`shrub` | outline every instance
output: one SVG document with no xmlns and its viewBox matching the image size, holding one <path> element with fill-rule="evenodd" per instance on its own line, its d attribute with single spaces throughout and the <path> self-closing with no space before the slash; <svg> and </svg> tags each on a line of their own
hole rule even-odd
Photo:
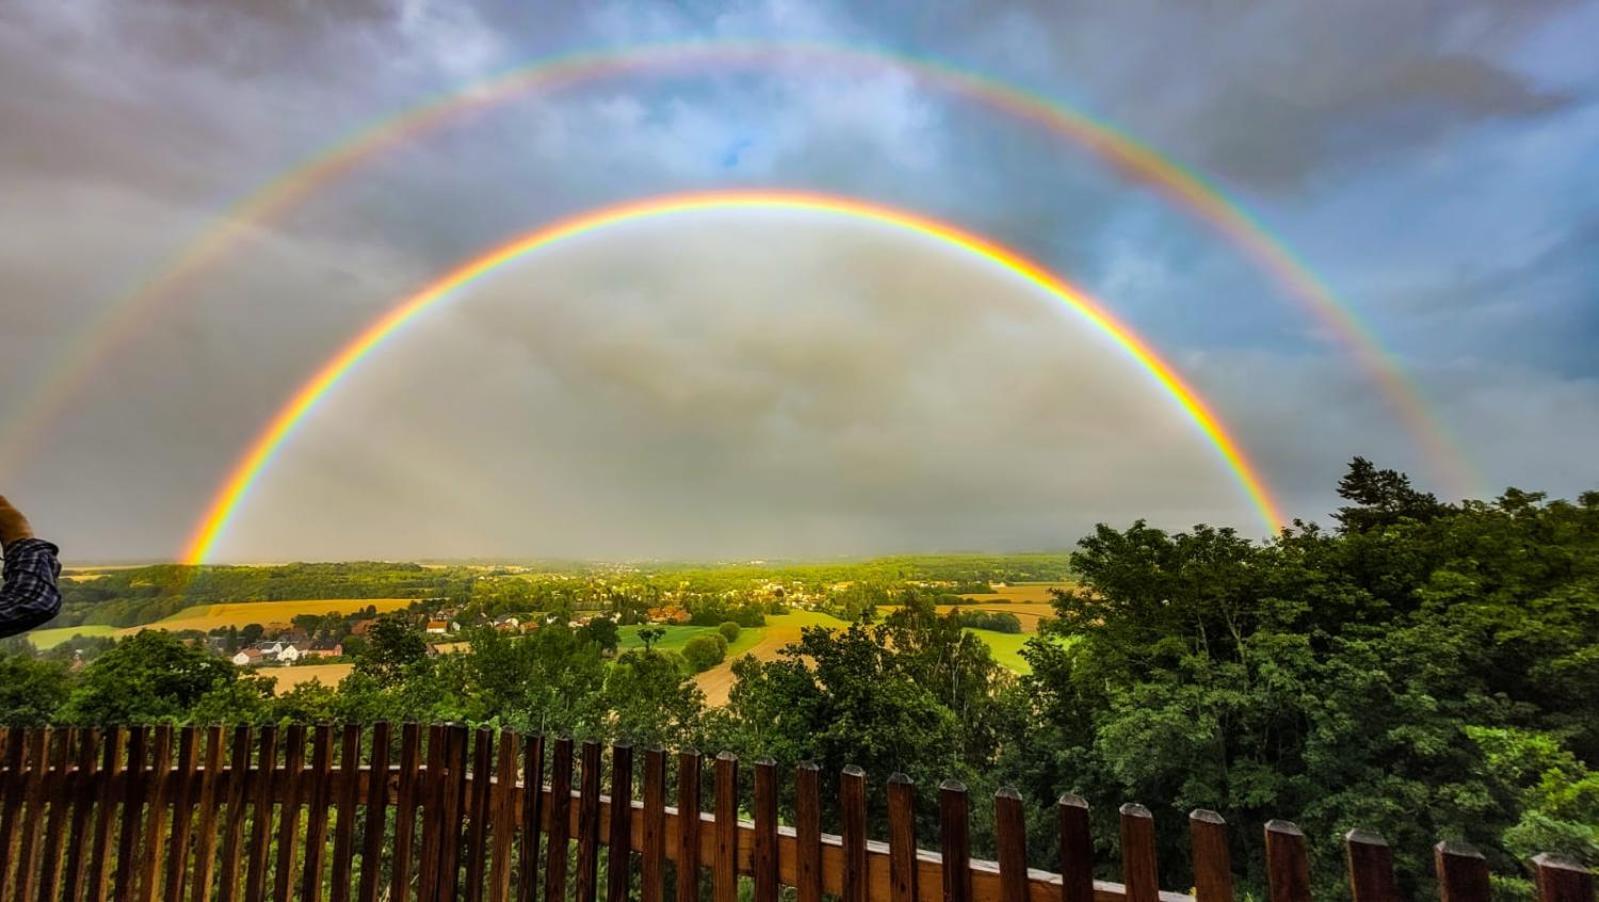
<svg viewBox="0 0 1599 902">
<path fill-rule="evenodd" d="M 719 664 L 725 659 L 728 646 L 727 641 L 719 634 L 712 633 L 699 636 L 689 640 L 682 649 L 682 655 L 695 673 L 703 672 Z"/>
<path fill-rule="evenodd" d="M 736 641 L 741 632 L 741 627 L 737 622 L 731 621 L 725 621 L 718 628 L 718 632 L 725 641 L 730 644 Z"/>
</svg>

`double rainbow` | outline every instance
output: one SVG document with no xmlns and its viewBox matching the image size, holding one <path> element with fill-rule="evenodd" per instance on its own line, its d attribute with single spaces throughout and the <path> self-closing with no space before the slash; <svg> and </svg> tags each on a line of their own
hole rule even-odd
<svg viewBox="0 0 1599 902">
<path fill-rule="evenodd" d="M 877 224 L 920 235 L 952 251 L 994 265 L 1058 301 L 1134 360 L 1193 422 L 1231 470 L 1268 530 L 1276 531 L 1283 519 L 1257 470 L 1208 405 L 1181 377 L 1129 328 L 1117 320 L 1090 297 L 1037 264 L 1008 249 L 949 224 L 904 211 L 847 198 L 794 192 L 737 191 L 676 195 L 627 203 L 582 214 L 538 229 L 468 261 L 398 303 L 337 352 L 278 411 L 230 473 L 189 542 L 183 559 L 190 564 L 204 563 L 248 493 L 298 426 L 340 382 L 398 331 L 477 280 L 518 259 L 561 242 L 624 223 L 706 211 L 749 209 L 827 214 Z"/>
<path fill-rule="evenodd" d="M 1041 96 L 936 62 L 867 49 L 798 43 L 724 41 L 638 47 L 551 59 L 445 95 L 357 132 L 240 201 L 168 263 L 111 306 L 76 339 L 0 433 L 0 474 L 36 441 L 44 426 L 84 387 L 111 349 L 151 322 L 153 309 L 205 273 L 243 238 L 379 154 L 474 113 L 538 91 L 549 92 L 607 77 L 666 72 L 781 67 L 902 71 L 924 83 L 1030 123 L 1068 141 L 1157 192 L 1204 225 L 1220 233 L 1303 304 L 1373 379 L 1436 471 L 1458 492 L 1469 493 L 1476 482 L 1469 466 L 1396 361 L 1324 283 L 1250 215 L 1199 176 L 1107 124 Z"/>
</svg>

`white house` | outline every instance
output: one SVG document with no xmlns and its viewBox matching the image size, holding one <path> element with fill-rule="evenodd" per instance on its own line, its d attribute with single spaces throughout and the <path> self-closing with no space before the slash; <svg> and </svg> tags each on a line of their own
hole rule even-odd
<svg viewBox="0 0 1599 902">
<path fill-rule="evenodd" d="M 292 664 L 298 661 L 302 657 L 302 653 L 294 644 L 290 644 L 283 647 L 276 656 L 276 660 L 285 664 Z"/>
</svg>

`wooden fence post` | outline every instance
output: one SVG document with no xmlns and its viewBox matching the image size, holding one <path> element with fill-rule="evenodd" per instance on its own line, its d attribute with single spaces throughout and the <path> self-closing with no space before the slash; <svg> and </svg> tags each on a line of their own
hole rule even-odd
<svg viewBox="0 0 1599 902">
<path fill-rule="evenodd" d="M 628 902 L 632 851 L 632 833 L 631 829 L 633 788 L 632 746 L 625 742 L 612 745 L 612 770 L 610 812 L 610 830 L 608 844 L 607 902 Z"/>
<path fill-rule="evenodd" d="M 1006 787 L 997 791 L 995 797 L 995 832 L 1002 898 L 1024 900 L 1028 897 L 1028 875 L 1025 816 L 1021 796 L 1014 788 Z"/>
<path fill-rule="evenodd" d="M 331 800 L 332 748 L 331 726 L 325 723 L 314 726 L 313 750 L 310 775 L 306 778 L 311 784 L 304 788 L 303 795 L 309 803 L 306 818 L 305 847 L 300 896 L 302 902 L 322 902 L 322 874 L 325 857 L 325 845 L 328 829 L 328 814 Z"/>
<path fill-rule="evenodd" d="M 1126 803 L 1119 809 L 1122 872 L 1127 902 L 1158 902 L 1158 870 L 1152 813 L 1138 803 Z"/>
<path fill-rule="evenodd" d="M 196 902 L 209 898 L 215 873 L 215 859 L 218 836 L 220 799 L 224 763 L 227 750 L 225 730 L 219 725 L 210 725 L 206 731 L 206 746 L 202 782 L 200 787 L 196 826 L 196 845 L 190 898 Z"/>
<path fill-rule="evenodd" d="M 395 833 L 389 899 L 393 902 L 408 902 L 410 891 L 416 810 L 421 790 L 419 786 L 422 736 L 420 726 L 415 723 L 404 723 L 401 732 L 400 770 L 396 796 Z"/>
<path fill-rule="evenodd" d="M 890 902 L 916 902 L 918 882 L 917 842 L 915 834 L 915 785 L 906 774 L 896 772 L 890 776 L 887 789 L 890 856 Z"/>
<path fill-rule="evenodd" d="M 1268 894 L 1271 902 L 1308 902 L 1310 895 L 1308 851 L 1303 833 L 1295 824 L 1284 820 L 1271 820 L 1265 826 L 1265 848 L 1267 860 Z"/>
<path fill-rule="evenodd" d="M 779 902 L 778 808 L 776 766 L 772 759 L 762 759 L 755 764 L 754 795 L 754 820 L 755 832 L 753 846 L 754 902 Z"/>
<path fill-rule="evenodd" d="M 696 900 L 699 896 L 701 781 L 702 757 L 698 751 L 688 750 L 679 753 L 678 796 L 678 853 L 676 861 L 676 898 L 680 900 Z"/>
<path fill-rule="evenodd" d="M 1204 809 L 1195 809 L 1189 815 L 1191 851 L 1193 864 L 1195 895 L 1197 902 L 1233 902 L 1234 890 L 1229 845 L 1225 820 L 1216 812 Z"/>
<path fill-rule="evenodd" d="M 387 823 L 387 809 L 389 802 L 389 768 L 391 737 L 391 725 L 385 721 L 373 723 L 367 782 L 367 808 L 365 813 L 359 896 L 360 902 L 377 902 L 382 874 L 381 862 Z"/>
<path fill-rule="evenodd" d="M 1398 902 L 1399 894 L 1394 876 L 1392 852 L 1386 841 L 1375 832 L 1355 829 L 1345 834 L 1346 864 L 1353 902 Z"/>
<path fill-rule="evenodd" d="M 514 848 L 517 805 L 519 798 L 517 791 L 517 776 L 520 763 L 520 746 L 516 734 L 509 730 L 502 730 L 499 735 L 499 741 L 493 808 L 493 840 L 489 878 L 489 897 L 492 902 L 510 902 L 511 876 Z"/>
<path fill-rule="evenodd" d="M 488 842 L 491 801 L 493 794 L 493 759 L 496 742 L 494 732 L 484 726 L 478 730 L 474 742 L 469 801 L 467 808 L 467 855 L 465 865 L 466 895 L 467 902 L 481 902 L 488 866 Z"/>
<path fill-rule="evenodd" d="M 600 833 L 601 744 L 592 740 L 584 740 L 581 749 L 582 768 L 580 780 L 576 896 L 579 902 L 596 902 L 598 883 L 598 849 Z"/>
<path fill-rule="evenodd" d="M 95 727 L 80 732 L 76 761 L 77 772 L 72 781 L 72 818 L 67 841 L 67 857 L 64 887 L 64 897 L 75 902 L 82 897 L 88 870 L 92 843 L 90 819 L 95 806 L 98 784 L 99 747 L 102 733 Z"/>
<path fill-rule="evenodd" d="M 664 894 L 664 865 L 666 857 L 666 817 L 665 813 L 667 756 L 663 749 L 656 747 L 645 751 L 642 779 L 643 812 L 642 833 L 642 849 L 640 873 L 640 902 L 662 902 Z"/>
<path fill-rule="evenodd" d="M 1548 854 L 1541 854 L 1532 858 L 1540 902 L 1593 902 L 1595 890 L 1593 872 L 1585 867 Z"/>
<path fill-rule="evenodd" d="M 569 849 L 571 796 L 573 761 L 573 743 L 571 737 L 560 737 L 555 741 L 552 752 L 547 854 L 545 864 L 545 899 L 549 902 L 564 902 L 566 895 L 567 871 Z"/>
<path fill-rule="evenodd" d="M 250 726 L 241 724 L 234 731 L 230 756 L 230 769 L 227 776 L 226 789 L 227 820 L 221 839 L 221 858 L 218 874 L 218 889 L 220 902 L 235 902 L 239 885 L 241 860 L 249 794 L 248 782 L 254 734 Z M 198 895 L 199 900 L 209 899 L 209 895 Z"/>
<path fill-rule="evenodd" d="M 957 780 L 945 780 L 940 786 L 940 820 L 944 897 L 947 902 L 973 902 L 969 847 L 969 801 L 966 787 Z"/>
<path fill-rule="evenodd" d="M 819 768 L 814 763 L 806 762 L 797 766 L 795 774 L 796 808 L 796 840 L 797 860 L 796 864 L 797 902 L 821 902 L 822 894 L 821 819 Z"/>
<path fill-rule="evenodd" d="M 1468 843 L 1456 841 L 1444 841 L 1435 845 L 1435 865 L 1439 882 L 1441 902 L 1487 902 L 1491 896 L 1489 873 L 1484 856 Z"/>
<path fill-rule="evenodd" d="M 1093 872 L 1093 851 L 1088 803 L 1080 796 L 1073 794 L 1063 794 L 1057 802 L 1059 838 L 1059 869 L 1062 876 L 1062 902 L 1094 902 Z"/>
<path fill-rule="evenodd" d="M 336 804 L 336 813 L 330 877 L 331 902 L 347 902 L 353 890 L 354 826 L 359 817 L 360 761 L 362 731 L 360 725 L 351 723 L 345 725 L 341 732 Z"/>
<path fill-rule="evenodd" d="M 737 902 L 738 890 L 738 758 L 731 753 L 724 751 L 717 755 L 715 762 L 714 837 L 715 841 L 715 857 L 713 863 L 713 901 L 718 902 Z"/>
<path fill-rule="evenodd" d="M 841 843 L 843 852 L 842 902 L 868 902 L 867 846 L 866 827 L 866 805 L 865 771 L 854 764 L 845 767 L 840 776 Z"/>
<path fill-rule="evenodd" d="M 538 860 L 544 811 L 544 778 L 545 740 L 543 735 L 539 734 L 526 741 L 523 756 L 523 786 L 522 805 L 523 813 L 520 858 L 521 899 L 525 902 L 534 902 L 537 898 L 538 882 Z"/>
</svg>

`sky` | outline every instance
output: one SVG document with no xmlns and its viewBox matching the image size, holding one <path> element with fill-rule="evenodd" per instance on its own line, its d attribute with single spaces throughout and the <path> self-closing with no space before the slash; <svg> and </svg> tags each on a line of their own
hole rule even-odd
<svg viewBox="0 0 1599 902">
<path fill-rule="evenodd" d="M 837 194 L 935 217 L 1015 250 L 1078 286 L 1140 335 L 1206 399 L 1254 462 L 1288 516 L 1326 523 L 1346 461 L 1361 454 L 1448 498 L 1491 497 L 1509 485 L 1571 497 L 1599 481 L 1599 60 L 1591 51 L 1599 2 L 1312 2 L 588 2 L 0 0 L 0 486 L 73 561 L 176 558 L 230 469 L 284 400 L 363 325 L 458 262 L 547 223 L 602 205 L 689 190 L 778 188 Z M 933 550 L 1065 549 L 1097 523 L 1264 528 L 1221 458 L 1146 374 L 1081 320 L 1007 272 L 915 236 L 833 215 L 711 212 L 611 228 L 521 259 L 418 319 L 344 380 L 303 423 L 241 504 L 215 551 L 218 560 L 504 557 L 747 559 Z M 1473 472 L 1464 486 L 1399 417 L 1380 383 L 1305 305 L 1225 235 L 1082 148 L 895 66 L 832 66 L 773 55 L 770 64 L 608 74 L 481 108 L 360 162 L 270 220 L 237 220 L 237 202 L 362 128 L 505 72 L 566 54 L 702 41 L 818 42 L 937 61 L 1073 107 L 1132 136 L 1209 181 L 1305 263 L 1390 354 Z M 231 224 L 233 241 L 206 266 L 108 334 L 97 325 L 198 241 Z M 66 367 L 81 378 L 40 413 Z"/>
</svg>

